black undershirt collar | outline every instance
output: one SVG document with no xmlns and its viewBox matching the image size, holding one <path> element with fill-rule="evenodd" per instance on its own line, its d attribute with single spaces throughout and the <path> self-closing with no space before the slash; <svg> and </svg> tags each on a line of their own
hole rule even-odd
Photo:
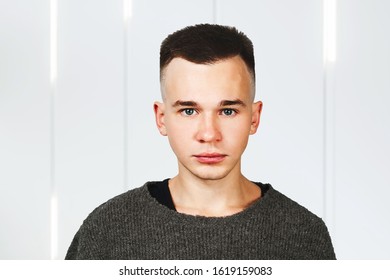
<svg viewBox="0 0 390 280">
<path fill-rule="evenodd" d="M 172 210 L 176 211 L 169 188 L 168 184 L 169 178 L 162 181 L 153 183 L 148 185 L 148 190 L 152 197 L 153 197 L 161 204 L 167 207 Z M 263 197 L 266 192 L 267 192 L 269 188 L 269 184 L 255 183 L 261 190 L 261 196 Z"/>
</svg>

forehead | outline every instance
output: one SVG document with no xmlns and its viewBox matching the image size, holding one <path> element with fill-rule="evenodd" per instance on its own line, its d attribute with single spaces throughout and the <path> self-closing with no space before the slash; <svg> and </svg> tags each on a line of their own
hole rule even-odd
<svg viewBox="0 0 390 280">
<path fill-rule="evenodd" d="M 251 76 L 244 62 L 238 55 L 234 57 L 218 61 L 212 64 L 197 64 L 181 58 L 175 58 L 168 64 L 164 70 L 161 83 L 164 99 L 182 99 L 193 100 L 199 98 L 218 99 L 251 99 L 253 90 Z"/>
</svg>

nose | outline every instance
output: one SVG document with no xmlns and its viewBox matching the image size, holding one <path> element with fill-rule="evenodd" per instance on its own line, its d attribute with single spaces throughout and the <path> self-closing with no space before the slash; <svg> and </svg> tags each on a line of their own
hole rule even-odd
<svg viewBox="0 0 390 280">
<path fill-rule="evenodd" d="M 198 128 L 196 136 L 197 141 L 198 141 L 202 143 L 211 142 L 217 142 L 222 140 L 222 135 L 219 126 L 218 120 L 216 116 L 208 115 L 203 115 L 200 119 L 199 121 Z"/>
</svg>

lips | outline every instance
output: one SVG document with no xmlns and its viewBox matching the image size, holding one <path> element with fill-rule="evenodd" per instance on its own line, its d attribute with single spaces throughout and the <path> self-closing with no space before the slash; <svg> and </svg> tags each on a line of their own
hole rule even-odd
<svg viewBox="0 0 390 280">
<path fill-rule="evenodd" d="M 198 162 L 208 164 L 213 164 L 218 163 L 223 161 L 227 155 L 223 154 L 215 153 L 201 153 L 203 154 L 194 155 Z"/>
</svg>

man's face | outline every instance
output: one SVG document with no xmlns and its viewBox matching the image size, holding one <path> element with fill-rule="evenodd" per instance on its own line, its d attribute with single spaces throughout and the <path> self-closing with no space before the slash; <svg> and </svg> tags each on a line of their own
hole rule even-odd
<svg viewBox="0 0 390 280">
<path fill-rule="evenodd" d="M 253 103 L 251 76 L 245 64 L 241 58 L 237 56 L 210 65 L 196 64 L 180 58 L 173 59 L 164 70 L 164 78 L 162 82 L 162 89 L 164 93 L 164 103 L 155 103 L 154 107 L 157 125 L 161 134 L 168 136 L 170 144 L 178 160 L 180 174 L 192 176 L 205 180 L 218 180 L 234 174 L 240 174 L 240 159 L 247 145 L 249 135 L 256 132 L 258 126 L 262 106 L 261 102 Z"/>
</svg>

